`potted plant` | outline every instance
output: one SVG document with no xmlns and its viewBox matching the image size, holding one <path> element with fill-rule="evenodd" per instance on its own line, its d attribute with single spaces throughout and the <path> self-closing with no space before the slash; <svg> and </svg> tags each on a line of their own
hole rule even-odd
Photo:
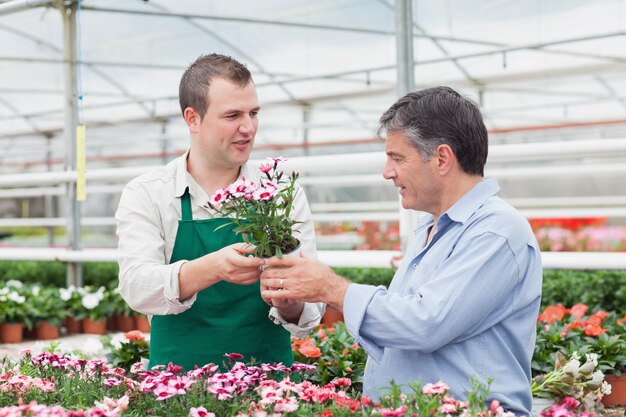
<svg viewBox="0 0 626 417">
<path fill-rule="evenodd" d="M 607 381 L 612 385 L 626 370 L 626 340 L 623 336 L 626 329 L 623 321 L 618 320 L 615 314 L 602 311 L 587 314 L 588 307 L 583 304 L 577 304 L 569 309 L 560 304 L 554 306 L 549 306 L 538 316 L 537 338 L 532 363 L 533 376 L 549 373 L 556 362 L 556 353 L 560 352 L 566 357 L 571 357 L 575 351 L 581 354 L 596 354 L 598 363 L 597 369 L 607 375 Z M 614 402 L 615 393 L 602 399 L 605 405 L 616 405 L 626 401 L 626 396 L 619 402 Z"/>
<path fill-rule="evenodd" d="M 116 328 L 123 332 L 128 332 L 137 329 L 135 318 L 135 313 L 121 296 L 117 287 L 116 286 L 107 291 L 107 297 L 108 301 L 111 305 L 112 313 L 116 322 Z"/>
<path fill-rule="evenodd" d="M 32 325 L 30 318 L 32 312 L 30 304 L 26 303 L 26 298 L 24 294 L 24 288 L 21 282 L 17 281 L 9 281 L 0 287 L 0 341 L 7 343 L 20 343 L 23 339 L 23 330 L 25 325 L 30 328 Z"/>
<path fill-rule="evenodd" d="M 82 296 L 81 303 L 86 311 L 86 315 L 82 322 L 84 333 L 93 334 L 106 334 L 106 319 L 111 315 L 112 309 L 111 304 L 105 298 L 106 287 L 102 286 L 97 289 L 87 286 L 81 289 Z"/>
<path fill-rule="evenodd" d="M 215 191 L 207 204 L 223 217 L 229 217 L 236 226 L 234 231 L 243 235 L 244 241 L 256 245 L 255 256 L 262 257 L 280 256 L 284 254 L 293 253 L 299 246 L 299 242 L 293 235 L 293 225 L 298 222 L 290 216 L 296 190 L 296 181 L 299 175 L 294 172 L 285 180 L 284 171 L 278 168 L 286 160 L 280 157 L 270 158 L 258 166 L 262 175 L 257 182 L 242 178 L 226 188 Z"/>
<path fill-rule="evenodd" d="M 60 297 L 60 292 L 58 288 L 54 287 L 41 287 L 35 284 L 27 295 L 27 300 L 33 307 L 34 312 L 33 319 L 35 323 L 35 338 L 42 340 L 58 339 L 59 335 L 59 329 L 64 319 L 68 315 L 64 301 Z"/>
<path fill-rule="evenodd" d="M 86 315 L 86 311 L 82 304 L 82 293 L 74 286 L 72 285 L 67 288 L 60 288 L 59 291 L 60 297 L 65 303 L 65 307 L 68 314 L 64 321 L 64 324 L 68 333 L 81 333 L 82 329 L 82 320 Z"/>
</svg>

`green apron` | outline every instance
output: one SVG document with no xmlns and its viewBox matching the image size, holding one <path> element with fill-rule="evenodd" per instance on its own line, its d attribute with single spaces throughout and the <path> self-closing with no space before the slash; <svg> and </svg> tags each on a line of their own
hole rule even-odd
<svg viewBox="0 0 626 417">
<path fill-rule="evenodd" d="M 230 361 L 223 354 L 238 353 L 243 355 L 246 363 L 254 358 L 258 362 L 268 363 L 281 362 L 289 367 L 293 362 L 290 335 L 282 326 L 274 324 L 268 317 L 269 307 L 260 296 L 259 282 L 249 285 L 237 285 L 221 281 L 197 293 L 196 300 L 191 308 L 180 314 L 153 316 L 151 323 L 150 348 L 150 367 L 157 365 L 166 365 L 171 362 L 187 370 L 210 363 L 221 365 Z M 189 193 L 187 189 L 181 198 L 182 220 L 180 220 L 172 255 L 170 262 L 173 263 L 181 259 L 192 260 L 216 251 L 231 244 L 241 242 L 241 237 L 233 232 L 234 225 L 215 230 L 219 225 L 231 223 L 229 219 L 219 218 L 200 220 L 193 220 Z"/>
</svg>

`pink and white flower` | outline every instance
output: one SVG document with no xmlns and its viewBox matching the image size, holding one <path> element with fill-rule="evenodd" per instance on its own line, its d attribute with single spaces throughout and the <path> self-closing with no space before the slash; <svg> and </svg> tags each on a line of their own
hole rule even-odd
<svg viewBox="0 0 626 417">
<path fill-rule="evenodd" d="M 206 408 L 201 406 L 202 407 L 192 407 L 190 410 L 190 416 L 193 417 L 215 417 L 215 414 L 211 412 L 208 412 Z"/>
<path fill-rule="evenodd" d="M 210 198 L 209 202 L 213 205 L 217 207 L 218 207 L 226 201 L 229 195 L 229 194 L 228 190 L 221 189 L 217 191 L 216 191 Z"/>
<path fill-rule="evenodd" d="M 442 381 L 438 381 L 438 382 L 434 384 L 430 383 L 424 385 L 422 389 L 422 393 L 426 395 L 435 395 L 444 394 L 448 392 L 449 390 L 449 386 L 443 382 Z"/>
</svg>

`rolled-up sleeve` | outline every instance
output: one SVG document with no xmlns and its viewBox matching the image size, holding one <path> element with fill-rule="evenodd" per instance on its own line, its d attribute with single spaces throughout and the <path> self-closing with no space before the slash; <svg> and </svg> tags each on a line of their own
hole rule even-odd
<svg viewBox="0 0 626 417">
<path fill-rule="evenodd" d="M 298 323 L 290 323 L 286 321 L 275 307 L 270 308 L 269 317 L 275 324 L 282 325 L 293 336 L 299 338 L 305 338 L 321 321 L 325 308 L 325 303 L 305 303 L 304 307 L 299 319 Z"/>
<path fill-rule="evenodd" d="M 133 310 L 149 315 L 178 314 L 190 308 L 195 300 L 195 295 L 181 303 L 179 299 L 179 289 L 178 276 L 181 266 L 187 261 L 183 260 L 170 264 L 166 264 L 165 239 L 159 214 L 143 184 L 135 181 L 128 184 L 123 191 L 116 215 L 118 243 L 119 283 L 120 294 Z"/>
</svg>

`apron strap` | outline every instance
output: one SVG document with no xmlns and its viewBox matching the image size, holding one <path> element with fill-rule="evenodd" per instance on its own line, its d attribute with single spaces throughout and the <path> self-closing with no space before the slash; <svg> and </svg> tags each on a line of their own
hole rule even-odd
<svg viewBox="0 0 626 417">
<path fill-rule="evenodd" d="M 184 193 L 181 198 L 181 204 L 182 220 L 184 221 L 188 221 L 193 220 L 190 199 L 189 189 L 187 186 Z"/>
</svg>

